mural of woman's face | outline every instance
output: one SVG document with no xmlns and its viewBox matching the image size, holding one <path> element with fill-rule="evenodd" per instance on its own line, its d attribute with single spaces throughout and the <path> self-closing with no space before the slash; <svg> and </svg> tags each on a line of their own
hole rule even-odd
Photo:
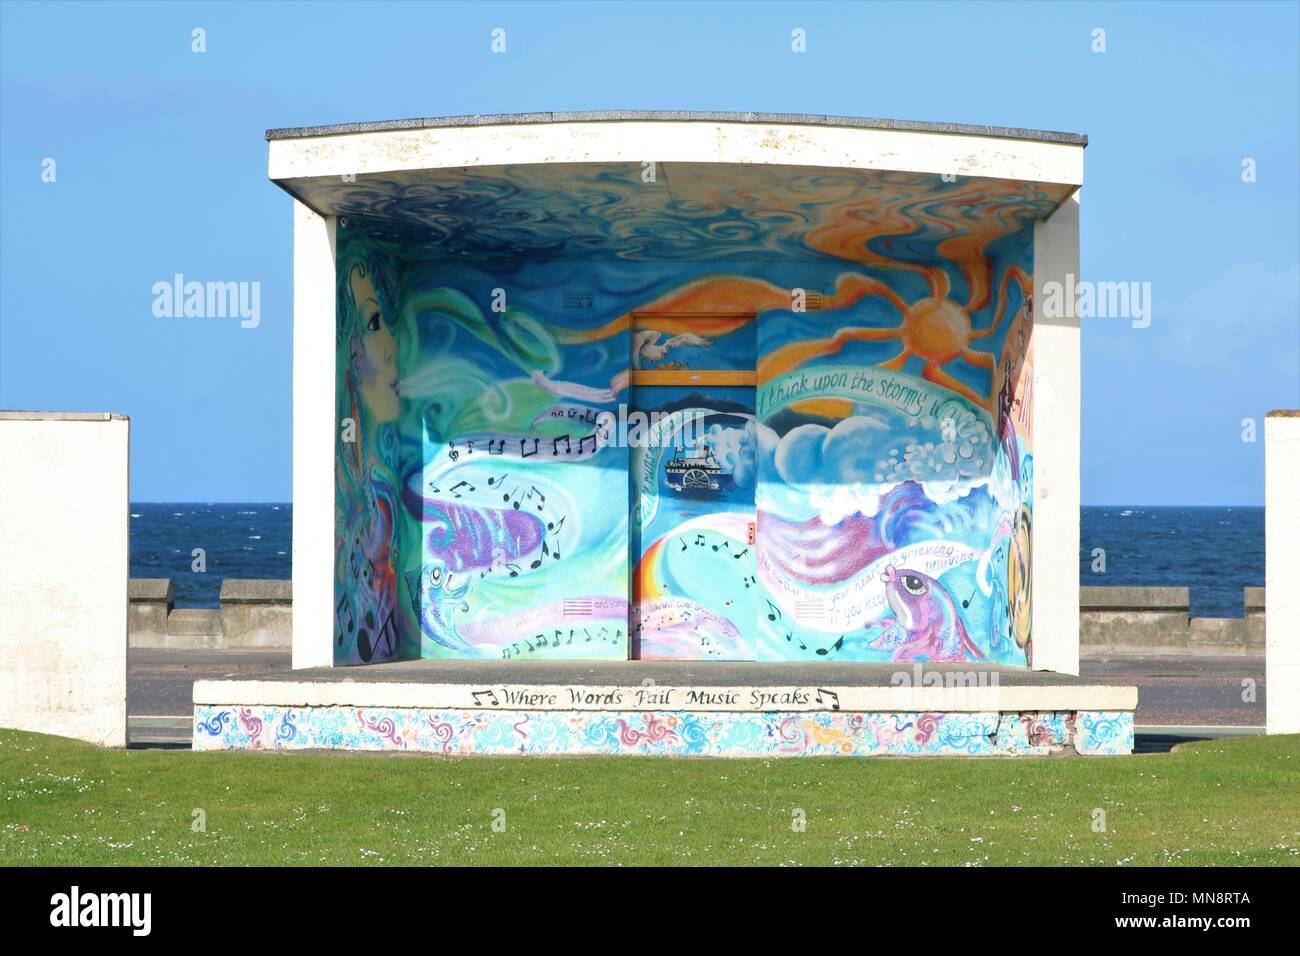
<svg viewBox="0 0 1300 956">
<path fill-rule="evenodd" d="M 384 324 L 373 283 L 361 267 L 356 267 L 350 273 L 350 283 L 356 311 L 356 320 L 359 327 L 353 350 L 353 366 L 363 402 L 377 421 L 391 421 L 399 416 L 400 409 L 395 340 Z"/>
</svg>

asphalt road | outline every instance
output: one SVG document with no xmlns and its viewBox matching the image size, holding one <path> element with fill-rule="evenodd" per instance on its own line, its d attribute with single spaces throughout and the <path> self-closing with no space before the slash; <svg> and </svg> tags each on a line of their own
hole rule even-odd
<svg viewBox="0 0 1300 956">
<path fill-rule="evenodd" d="M 290 668 L 290 653 L 286 651 L 248 650 L 187 650 L 131 649 L 128 656 L 128 714 L 132 716 L 172 716 L 189 715 L 193 713 L 192 686 L 195 680 L 225 678 L 258 679 L 272 672 Z"/>
<path fill-rule="evenodd" d="M 1170 661 L 1082 662 L 1081 674 L 1103 682 L 1135 685 L 1140 689 L 1136 723 L 1141 727 L 1164 726 L 1264 726 L 1265 698 L 1264 662 L 1262 658 L 1233 657 L 1229 658 L 1203 658 L 1190 661 Z"/>
<path fill-rule="evenodd" d="M 1209 658 L 1190 661 L 1083 662 L 1082 675 L 1105 683 L 1132 684 L 1139 687 L 1138 726 L 1144 728 L 1164 727 L 1262 727 L 1264 720 L 1264 661 L 1260 658 Z M 228 677 L 255 679 L 290 667 L 289 651 L 197 651 L 137 649 L 130 651 L 128 701 L 133 741 L 160 743 L 188 741 L 192 704 L 191 693 L 194 680 Z M 1139 749 L 1163 749 L 1186 737 L 1156 733 L 1139 740 Z M 1245 700 L 1250 681 L 1254 681 L 1255 701 Z"/>
</svg>

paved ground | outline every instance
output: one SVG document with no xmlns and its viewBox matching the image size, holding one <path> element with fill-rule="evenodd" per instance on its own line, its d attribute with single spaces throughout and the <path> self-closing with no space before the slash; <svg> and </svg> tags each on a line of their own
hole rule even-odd
<svg viewBox="0 0 1300 956">
<path fill-rule="evenodd" d="M 1138 725 L 1143 728 L 1180 727 L 1185 731 L 1175 734 L 1158 732 L 1139 735 L 1138 751 L 1163 749 L 1188 737 L 1224 733 L 1213 728 L 1246 726 L 1262 727 L 1264 720 L 1264 661 L 1259 658 L 1217 658 L 1192 661 L 1084 662 L 1081 676 L 1092 682 L 1138 685 L 1139 691 Z M 286 651 L 173 651 L 140 649 L 131 651 L 128 712 L 132 717 L 132 741 L 178 745 L 189 739 L 192 682 L 197 679 L 232 677 L 256 680 L 288 670 L 291 655 Z M 651 674 L 657 681 L 698 679 L 702 664 L 669 665 L 672 674 Z M 387 679 L 409 679 L 416 669 L 407 664 L 383 665 L 389 672 Z M 1255 681 L 1255 701 L 1243 699 L 1246 681 Z M 1019 672 L 999 679 L 1033 681 L 1035 677 Z M 570 665 L 570 670 L 598 671 L 603 665 Z M 710 679 L 719 682 L 722 671 Z M 817 673 L 828 678 L 826 669 Z"/>
<path fill-rule="evenodd" d="M 1138 726 L 1263 726 L 1265 697 L 1263 658 L 1199 658 L 1193 661 L 1082 662 L 1081 674 L 1099 682 L 1136 685 L 1139 689 L 1139 707 L 1136 717 Z M 1254 701 L 1245 700 L 1253 687 Z"/>
<path fill-rule="evenodd" d="M 193 712 L 192 685 L 195 680 L 229 677 L 255 679 L 290 668 L 290 655 L 288 651 L 242 651 L 131 649 L 128 658 L 128 714 L 134 716 L 189 715 Z"/>
</svg>

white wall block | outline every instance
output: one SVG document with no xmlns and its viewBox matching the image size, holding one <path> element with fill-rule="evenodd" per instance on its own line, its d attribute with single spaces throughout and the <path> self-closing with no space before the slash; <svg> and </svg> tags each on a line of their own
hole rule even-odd
<svg viewBox="0 0 1300 956">
<path fill-rule="evenodd" d="M 1265 423 L 1265 527 L 1266 549 L 1265 594 L 1266 613 L 1266 731 L 1270 734 L 1300 733 L 1300 410 L 1270 412 Z"/>
<path fill-rule="evenodd" d="M 1036 224 L 1034 235 L 1034 278 L 1035 314 L 1032 341 L 1034 369 L 1032 445 L 1034 468 L 1031 631 L 1033 669 L 1079 674 L 1080 430 L 1081 400 L 1080 324 L 1071 307 L 1067 317 L 1045 317 L 1046 283 L 1056 282 L 1065 287 L 1067 274 L 1075 278 L 1067 287 L 1074 288 L 1079 276 L 1079 195 L 1077 191 L 1048 219 Z"/>
<path fill-rule="evenodd" d="M 331 666 L 333 629 L 335 435 L 339 424 L 335 421 L 336 327 L 335 247 L 336 219 L 320 216 L 301 203 L 294 202 L 293 395 L 293 487 L 292 570 L 293 590 L 292 667 Z"/>
<path fill-rule="evenodd" d="M 127 590 L 129 551 L 129 421 L 123 416 L 100 413 L 46 413 L 0 412 L 0 659 L 0 726 L 77 738 L 105 746 L 125 746 L 127 739 Z"/>
</svg>

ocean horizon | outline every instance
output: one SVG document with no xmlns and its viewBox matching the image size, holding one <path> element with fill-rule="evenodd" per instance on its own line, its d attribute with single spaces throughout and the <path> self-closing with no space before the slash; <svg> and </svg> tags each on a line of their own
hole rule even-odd
<svg viewBox="0 0 1300 956">
<path fill-rule="evenodd" d="M 1243 588 L 1264 584 L 1264 507 L 1239 506 L 1174 506 L 1109 505 L 1081 507 L 1080 585 L 1189 587 L 1192 617 L 1243 617 Z M 178 607 L 217 607 L 221 583 L 226 578 L 291 578 L 292 503 L 132 502 L 130 576 L 173 579 Z M 1094 550 L 1104 551 L 1104 572 L 1092 570 L 1100 561 Z M 193 570 L 199 558 L 194 549 L 202 549 L 204 571 Z"/>
</svg>

